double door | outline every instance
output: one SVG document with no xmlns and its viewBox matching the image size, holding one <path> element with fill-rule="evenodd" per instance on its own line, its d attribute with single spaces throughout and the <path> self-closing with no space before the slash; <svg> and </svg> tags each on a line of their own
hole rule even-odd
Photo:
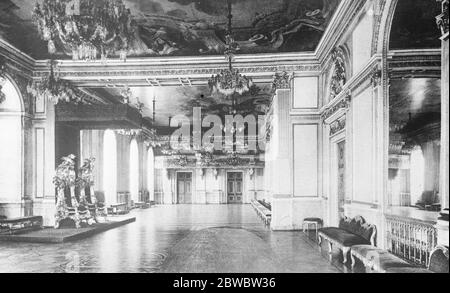
<svg viewBox="0 0 450 293">
<path fill-rule="evenodd" d="M 191 204 L 192 202 L 192 173 L 188 172 L 181 172 L 177 173 L 177 192 L 178 204 Z"/>
<path fill-rule="evenodd" d="M 228 172 L 227 175 L 227 202 L 230 204 L 236 204 L 243 203 L 243 173 L 241 172 Z"/>
</svg>

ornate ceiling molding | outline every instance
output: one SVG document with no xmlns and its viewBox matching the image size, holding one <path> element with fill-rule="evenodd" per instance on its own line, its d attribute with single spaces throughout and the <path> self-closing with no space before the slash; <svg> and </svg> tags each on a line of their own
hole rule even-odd
<svg viewBox="0 0 450 293">
<path fill-rule="evenodd" d="M 156 63 L 149 60 L 144 60 L 141 62 L 134 62 L 103 64 L 99 62 L 85 63 L 61 62 L 59 74 L 60 77 L 80 86 L 90 87 L 114 85 L 123 83 L 132 86 L 180 86 L 207 85 L 208 80 L 211 76 L 219 73 L 222 68 L 223 63 L 211 63 L 203 64 L 197 58 L 197 64 L 183 63 L 179 64 L 175 58 L 169 63 Z M 251 64 L 240 62 L 236 62 L 236 67 L 241 73 L 250 77 L 257 83 L 271 83 L 273 80 L 273 75 L 278 72 L 311 72 L 315 73 L 320 72 L 320 65 L 314 61 L 305 61 L 298 64 L 293 63 L 276 65 L 265 62 L 255 62 Z M 48 68 L 39 63 L 34 74 L 34 79 L 40 79 L 44 77 L 48 74 Z"/>
</svg>

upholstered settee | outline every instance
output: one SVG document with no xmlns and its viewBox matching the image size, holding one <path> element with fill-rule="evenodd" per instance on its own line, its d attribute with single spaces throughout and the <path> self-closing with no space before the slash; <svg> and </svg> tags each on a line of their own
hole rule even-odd
<svg viewBox="0 0 450 293">
<path fill-rule="evenodd" d="M 333 245 L 342 250 L 343 256 L 343 262 L 346 263 L 348 254 L 350 251 L 352 246 L 357 245 L 375 245 L 376 229 L 375 225 L 368 224 L 361 216 L 357 216 L 354 218 L 345 217 L 340 220 L 339 227 L 327 227 L 320 229 L 318 233 L 319 239 L 319 246 L 324 239 L 328 241 L 329 247 L 329 251 L 331 254 Z"/>
<path fill-rule="evenodd" d="M 437 246 L 430 254 L 429 262 L 427 268 L 418 267 L 405 261 L 383 249 L 368 245 L 356 245 L 351 248 L 352 266 L 355 264 L 355 259 L 359 259 L 367 269 L 382 273 L 449 273 L 449 251 L 448 247 L 442 246 Z"/>
</svg>

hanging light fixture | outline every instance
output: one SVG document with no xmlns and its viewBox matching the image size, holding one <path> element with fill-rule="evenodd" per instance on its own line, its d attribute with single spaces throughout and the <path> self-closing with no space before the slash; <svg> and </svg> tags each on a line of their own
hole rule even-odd
<svg viewBox="0 0 450 293">
<path fill-rule="evenodd" d="M 95 60 L 99 55 L 103 59 L 112 54 L 118 54 L 121 59 L 125 59 L 127 55 L 128 47 L 134 35 L 136 25 L 132 19 L 130 10 L 126 8 L 122 0 L 43 0 L 42 4 L 37 3 L 33 12 L 33 18 L 37 25 L 41 38 L 48 42 L 48 53 L 55 54 L 57 50 L 56 47 L 58 43 L 69 49 L 74 60 Z"/>
<path fill-rule="evenodd" d="M 62 101 L 67 103 L 71 102 L 80 104 L 85 102 L 82 95 L 78 94 L 76 89 L 68 82 L 59 78 L 58 72 L 55 72 L 55 67 L 57 67 L 56 61 L 52 60 L 50 63 L 50 71 L 49 75 L 42 80 L 38 81 L 33 81 L 27 88 L 27 92 L 32 96 L 37 99 L 52 101 L 55 105 Z"/>
<path fill-rule="evenodd" d="M 228 22 L 227 33 L 225 38 L 226 42 L 226 48 L 224 53 L 227 61 L 228 61 L 228 68 L 223 70 L 218 74 L 211 77 L 208 83 L 212 91 L 221 93 L 228 97 L 232 97 L 236 94 L 241 95 L 249 91 L 253 84 L 252 79 L 243 75 L 241 75 L 238 69 L 233 68 L 232 64 L 235 56 L 235 54 L 238 49 L 238 43 L 234 40 L 232 30 L 232 7 L 231 0 L 227 0 L 228 8 Z M 235 99 L 233 97 L 233 107 L 235 103 Z"/>
</svg>

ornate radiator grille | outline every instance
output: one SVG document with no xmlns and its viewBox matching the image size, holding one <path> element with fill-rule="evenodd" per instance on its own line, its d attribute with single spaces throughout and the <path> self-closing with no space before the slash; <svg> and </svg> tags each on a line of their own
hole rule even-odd
<svg viewBox="0 0 450 293">
<path fill-rule="evenodd" d="M 436 230 L 433 223 L 392 216 L 386 216 L 387 234 L 387 247 L 390 252 L 406 260 L 425 267 L 428 263 L 430 254 L 436 245 L 437 241 Z"/>
</svg>

